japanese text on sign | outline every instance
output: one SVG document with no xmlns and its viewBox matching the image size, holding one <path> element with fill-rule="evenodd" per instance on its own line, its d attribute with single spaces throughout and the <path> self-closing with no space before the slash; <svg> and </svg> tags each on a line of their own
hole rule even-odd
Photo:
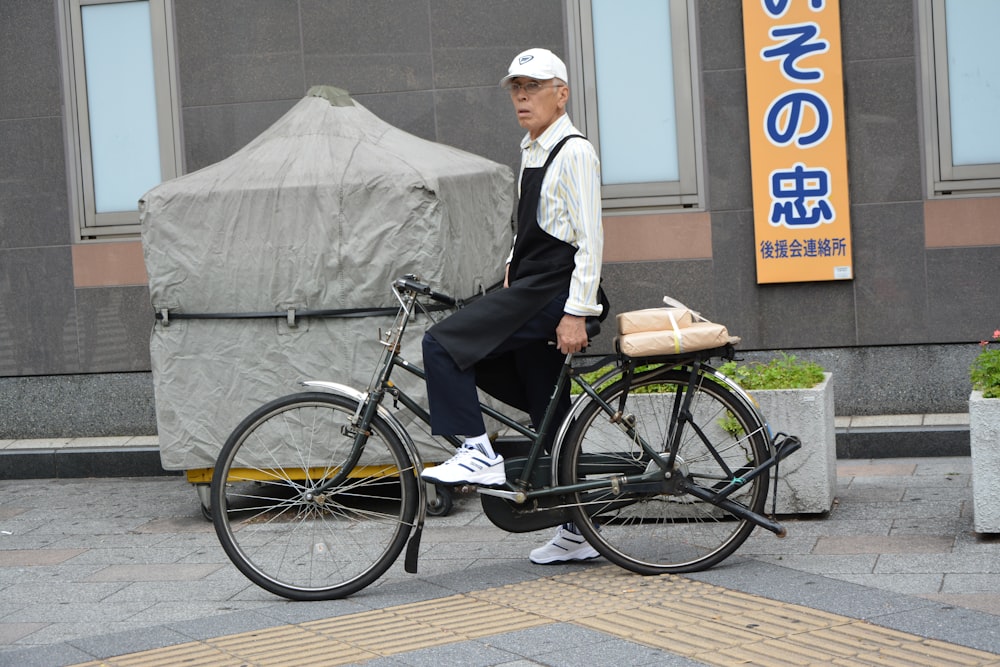
<svg viewBox="0 0 1000 667">
<path fill-rule="evenodd" d="M 744 0 L 744 25 L 756 244 L 758 283 L 845 279 L 852 277 L 845 132 L 838 3 L 834 0 Z"/>
</svg>

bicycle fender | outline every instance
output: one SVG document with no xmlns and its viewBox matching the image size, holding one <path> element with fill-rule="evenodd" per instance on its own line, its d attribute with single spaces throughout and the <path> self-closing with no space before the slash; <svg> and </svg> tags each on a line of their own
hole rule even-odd
<svg viewBox="0 0 1000 667">
<path fill-rule="evenodd" d="M 417 484 L 418 497 L 417 514 L 415 518 L 414 530 L 409 539 L 405 559 L 405 570 L 409 573 L 417 573 L 416 554 L 426 516 L 426 489 L 423 481 L 418 477 Z M 378 416 L 382 418 L 400 440 L 414 465 L 414 474 L 419 476 L 419 472 L 423 470 L 422 458 L 414 442 L 405 429 L 395 416 L 380 404 L 377 409 Z M 311 380 L 300 383 L 306 386 L 330 392 L 361 403 L 367 398 L 366 393 L 348 385 L 332 382 Z"/>
<path fill-rule="evenodd" d="M 404 447 L 414 463 L 416 470 L 423 470 L 422 458 L 411 437 L 395 416 L 383 406 L 379 405 L 378 414 L 390 427 L 400 439 Z M 324 381 L 302 381 L 303 385 L 324 390 L 362 403 L 367 398 L 366 393 L 344 384 Z"/>
<path fill-rule="evenodd" d="M 351 399 L 360 401 L 364 399 L 365 394 L 353 387 L 339 383 L 324 381 L 307 380 L 300 383 L 305 386 L 322 389 L 334 394 L 338 394 Z"/>
</svg>

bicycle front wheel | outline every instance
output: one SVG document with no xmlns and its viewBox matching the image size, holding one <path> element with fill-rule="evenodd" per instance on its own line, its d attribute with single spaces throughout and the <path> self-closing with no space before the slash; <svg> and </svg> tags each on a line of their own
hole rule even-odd
<svg viewBox="0 0 1000 667">
<path fill-rule="evenodd" d="M 285 396 L 257 409 L 236 428 L 221 451 L 213 475 L 211 497 L 215 530 L 225 551 L 237 568 L 254 583 L 273 593 L 293 600 L 320 600 L 346 597 L 372 583 L 390 567 L 405 545 L 417 511 L 417 472 L 399 439 L 383 419 L 375 418 L 365 439 L 350 425 L 359 405 L 354 400 L 329 393 L 311 392 Z"/>
<path fill-rule="evenodd" d="M 582 492 L 575 494 L 574 521 L 592 546 L 613 563 L 637 573 L 649 575 L 698 571 L 714 566 L 733 553 L 751 533 L 755 525 L 687 492 L 691 485 L 718 491 L 767 459 L 767 439 L 759 419 L 726 386 L 703 374 L 692 385 L 689 369 L 653 370 L 636 375 L 627 387 L 624 379 L 600 392 L 601 398 L 617 408 L 622 392 L 627 392 L 624 421 L 635 422 L 630 436 L 623 425 L 612 422 L 598 403 L 591 401 L 579 414 L 559 458 L 562 485 L 660 470 L 658 464 L 638 443 L 647 442 L 666 463 L 672 443 L 676 443 L 676 456 L 669 475 L 659 475 L 659 481 L 637 487 Z M 764 509 L 769 478 L 765 472 L 742 484 L 729 498 L 758 514 Z"/>
</svg>

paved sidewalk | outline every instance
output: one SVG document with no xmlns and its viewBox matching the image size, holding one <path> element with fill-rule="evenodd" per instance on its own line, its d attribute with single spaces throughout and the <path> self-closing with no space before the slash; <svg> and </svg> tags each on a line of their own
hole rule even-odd
<svg viewBox="0 0 1000 667">
<path fill-rule="evenodd" d="M 261 664 L 264 656 L 279 664 L 308 664 L 305 653 L 281 653 L 290 646 L 322 648 L 316 664 L 419 665 L 629 665 L 770 664 L 866 664 L 1000 664 L 1000 539 L 972 532 L 970 459 L 964 457 L 839 461 L 838 501 L 829 516 L 788 520 L 785 540 L 758 530 L 736 555 L 712 571 L 681 577 L 641 578 L 599 561 L 575 566 L 534 566 L 526 560 L 527 551 L 548 538 L 548 533 L 508 534 L 487 523 L 474 496 L 460 496 L 450 516 L 427 519 L 418 575 L 405 574 L 400 563 L 378 583 L 347 600 L 297 604 L 274 597 L 246 581 L 226 559 L 190 485 L 180 477 L 14 480 L 0 481 L 0 666 L 75 665 Z M 695 645 L 703 630 L 706 644 Z"/>
</svg>

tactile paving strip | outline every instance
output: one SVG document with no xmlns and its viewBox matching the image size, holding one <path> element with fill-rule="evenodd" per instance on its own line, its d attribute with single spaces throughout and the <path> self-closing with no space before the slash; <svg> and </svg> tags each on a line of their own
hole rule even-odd
<svg viewBox="0 0 1000 667">
<path fill-rule="evenodd" d="M 738 592 L 677 576 L 639 577 L 609 566 L 427 601 L 200 641 L 86 663 L 76 667 L 158 667 L 170 665 L 215 666 L 345 665 L 552 623 L 572 623 L 712 665 L 757 665 L 771 667 L 811 665 L 945 666 L 1000 666 L 1000 656 L 876 626 L 864 621 Z"/>
</svg>

